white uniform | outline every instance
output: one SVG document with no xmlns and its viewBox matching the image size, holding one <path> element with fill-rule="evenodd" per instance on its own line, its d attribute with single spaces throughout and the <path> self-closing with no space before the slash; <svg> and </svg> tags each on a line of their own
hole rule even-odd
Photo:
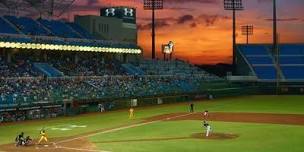
<svg viewBox="0 0 304 152">
<path fill-rule="evenodd" d="M 212 126 L 208 125 L 206 127 L 206 137 L 208 137 L 211 131 L 211 127 Z"/>
<path fill-rule="evenodd" d="M 204 120 L 203 125 L 206 129 L 206 137 L 208 137 L 211 131 L 211 126 L 205 121 Z"/>
</svg>

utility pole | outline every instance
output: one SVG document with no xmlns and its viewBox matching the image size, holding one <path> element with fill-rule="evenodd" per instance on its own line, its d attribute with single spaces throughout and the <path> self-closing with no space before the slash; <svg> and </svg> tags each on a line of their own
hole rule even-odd
<svg viewBox="0 0 304 152">
<path fill-rule="evenodd" d="M 241 26 L 241 28 L 242 35 L 244 35 L 246 36 L 246 43 L 248 46 L 249 42 L 249 36 L 253 35 L 253 25 L 245 25 Z"/>
</svg>

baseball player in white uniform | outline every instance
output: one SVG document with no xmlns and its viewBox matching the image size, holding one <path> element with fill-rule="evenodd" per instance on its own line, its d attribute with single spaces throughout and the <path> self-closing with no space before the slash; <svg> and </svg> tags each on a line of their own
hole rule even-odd
<svg viewBox="0 0 304 152">
<path fill-rule="evenodd" d="M 210 134 L 211 130 L 211 126 L 205 121 L 204 120 L 203 125 L 206 129 L 206 136 L 207 138 Z"/>
</svg>

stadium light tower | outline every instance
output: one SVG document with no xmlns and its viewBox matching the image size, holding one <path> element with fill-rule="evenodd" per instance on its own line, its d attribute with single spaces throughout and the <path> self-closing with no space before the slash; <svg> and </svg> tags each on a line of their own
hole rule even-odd
<svg viewBox="0 0 304 152">
<path fill-rule="evenodd" d="M 277 15 L 276 10 L 277 12 L 276 7 L 276 0 L 273 0 L 273 52 L 274 54 L 277 50 Z"/>
<path fill-rule="evenodd" d="M 163 0 L 144 0 L 144 10 L 151 10 L 152 14 L 152 59 L 155 59 L 155 31 L 155 10 L 159 10 L 163 9 Z"/>
<path fill-rule="evenodd" d="M 246 37 L 246 44 L 249 44 L 249 36 L 253 35 L 253 25 L 244 25 L 242 26 L 241 27 L 242 36 L 243 35 L 247 36 Z"/>
<path fill-rule="evenodd" d="M 233 33 L 232 37 L 233 41 L 233 67 L 235 67 L 235 62 L 236 62 L 235 58 L 236 46 L 236 11 L 240 11 L 244 9 L 242 4 L 242 0 L 224 0 L 224 8 L 225 10 L 229 10 L 232 11 L 233 15 L 232 13 L 233 25 Z"/>
<path fill-rule="evenodd" d="M 278 46 L 279 40 L 279 35 L 277 31 L 277 13 L 276 0 L 273 0 L 273 48 L 272 52 L 275 57 L 276 74 L 276 91 L 278 95 L 280 92 L 280 85 L 281 77 L 280 70 L 281 72 L 280 63 L 280 51 Z"/>
</svg>

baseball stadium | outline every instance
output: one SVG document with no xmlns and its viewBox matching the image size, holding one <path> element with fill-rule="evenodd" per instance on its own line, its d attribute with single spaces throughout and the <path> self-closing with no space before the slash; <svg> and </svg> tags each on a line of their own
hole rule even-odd
<svg viewBox="0 0 304 152">
<path fill-rule="evenodd" d="M 188 2 L 181 0 L 125 0 L 122 4 L 116 1 L 68 0 L 0 0 L 0 152 L 172 152 L 303 152 L 304 126 L 304 38 L 303 23 L 298 27 L 293 19 L 292 26 L 282 26 L 291 30 L 279 30 L 280 26 L 288 19 L 282 19 L 278 10 L 286 3 L 281 0 L 271 0 L 267 2 L 255 1 L 272 6 L 268 10 L 272 17 L 264 20 L 270 25 L 266 34 L 262 31 L 263 35 L 270 35 L 270 41 L 263 41 L 260 37 L 255 39 L 253 44 L 249 42 L 249 37 L 254 37 L 253 32 L 261 32 L 261 26 L 255 26 L 256 23 L 242 25 L 240 34 L 247 36 L 247 43 L 241 43 L 237 30 L 240 10 L 245 12 L 252 0 L 220 0 L 208 1 L 192 0 Z M 163 37 L 163 33 L 155 32 L 166 26 L 179 26 L 186 25 L 192 28 L 204 26 L 215 31 L 216 27 L 208 27 L 220 20 L 228 24 L 228 43 L 218 43 L 212 47 L 227 46 L 232 58 L 229 62 L 230 68 L 224 76 L 180 56 L 188 53 L 180 48 L 192 50 L 190 46 L 182 47 L 183 41 L 172 36 L 161 43 L 156 38 Z M 227 13 L 227 17 L 218 17 L 213 21 L 207 20 L 208 15 L 201 15 L 208 24 L 189 23 L 196 18 L 189 16 L 178 19 L 166 16 L 182 5 L 181 10 L 197 4 L 207 4 Z M 298 35 L 303 36 L 298 40 L 285 41 L 284 36 L 285 32 L 289 34 L 296 29 Z M 302 0 L 290 0 L 301 8 L 303 13 L 304 4 Z M 95 14 L 79 11 L 90 8 L 99 13 Z M 160 11 L 165 11 L 167 22 L 162 22 Z M 142 30 L 148 30 L 149 39 L 142 36 Z M 142 13 L 149 14 L 145 18 Z M 143 20 L 148 25 L 142 25 Z M 214 66 L 216 71 L 222 71 Z M 182 34 L 178 37 L 187 37 Z"/>
</svg>

